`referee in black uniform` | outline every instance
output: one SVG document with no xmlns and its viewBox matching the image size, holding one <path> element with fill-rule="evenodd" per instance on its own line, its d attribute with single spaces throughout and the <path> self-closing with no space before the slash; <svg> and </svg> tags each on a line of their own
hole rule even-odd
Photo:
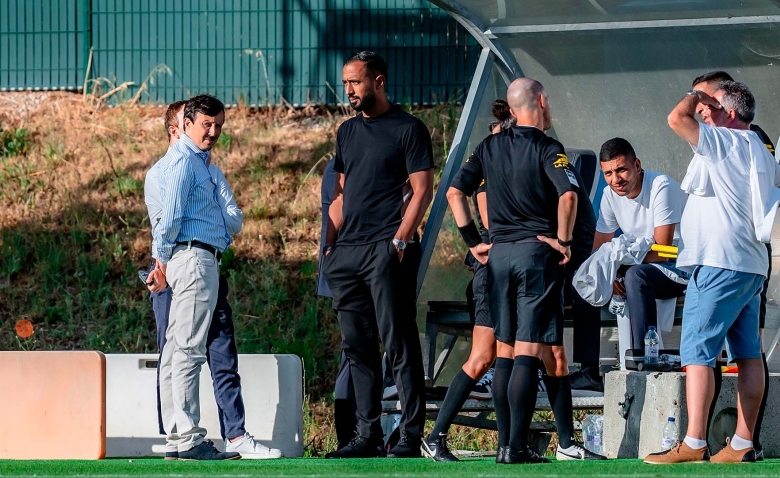
<svg viewBox="0 0 780 478">
<path fill-rule="evenodd" d="M 457 174 L 447 195 L 456 222 L 464 240 L 477 260 L 488 264 L 488 293 L 497 341 L 514 347 L 515 358 L 506 393 L 510 408 L 510 434 L 508 447 L 499 447 L 498 463 L 544 463 L 549 462 L 528 447 L 528 437 L 537 394 L 538 372 L 543 360 L 548 370 L 554 370 L 558 364 L 550 346 L 563 344 L 563 289 L 565 277 L 564 265 L 570 260 L 573 228 L 577 207 L 577 191 L 581 187 L 560 143 L 544 134 L 551 126 L 551 111 L 547 94 L 540 82 L 522 77 L 510 85 L 507 99 L 513 115 L 517 118 L 517 126 L 502 134 L 490 136 L 479 145 Z M 486 184 L 491 246 L 483 243 L 469 210 L 467 196 L 475 191 L 484 178 Z M 503 392 L 494 388 L 494 395 Z"/>
<path fill-rule="evenodd" d="M 385 90 L 387 67 L 383 59 L 372 52 L 361 52 L 347 60 L 343 68 L 343 81 L 350 104 L 359 113 L 341 125 L 337 131 L 335 169 L 338 174 L 335 194 L 330 208 L 323 271 L 333 297 L 333 307 L 337 311 L 342 335 L 342 348 L 348 360 L 354 388 L 358 435 L 346 446 L 330 454 L 331 458 L 373 457 L 383 455 L 382 429 L 380 425 L 382 378 L 378 340 L 382 341 L 391 364 L 402 409 L 400 426 L 401 440 L 388 452 L 387 457 L 419 457 L 425 416 L 425 389 L 422 356 L 416 320 L 416 288 L 421 249 L 416 231 L 433 195 L 433 158 L 430 134 L 422 122 L 388 101 Z M 412 197 L 404 210 L 404 185 L 411 185 Z"/>
</svg>

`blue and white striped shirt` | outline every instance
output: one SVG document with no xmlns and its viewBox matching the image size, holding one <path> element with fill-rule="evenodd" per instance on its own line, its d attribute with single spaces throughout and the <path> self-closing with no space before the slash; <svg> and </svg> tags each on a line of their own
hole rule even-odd
<svg viewBox="0 0 780 478">
<path fill-rule="evenodd" d="M 242 227 L 243 219 L 243 213 L 237 204 L 232 191 L 223 173 L 215 163 L 211 162 L 208 167 L 213 181 L 219 193 L 217 197 L 225 220 L 228 234 L 232 237 L 239 233 Z M 151 233 L 153 238 L 157 236 L 157 228 L 163 210 L 159 186 L 159 168 L 160 163 L 158 160 L 146 174 L 144 185 L 144 197 L 152 229 Z M 157 250 L 152 246 L 152 257 L 157 258 Z"/>
<path fill-rule="evenodd" d="M 162 208 L 160 219 L 155 228 L 153 244 L 158 260 L 164 264 L 169 261 L 177 242 L 198 241 L 211 245 L 221 251 L 226 250 L 231 241 L 217 196 L 219 192 L 212 180 L 207 164 L 209 153 L 199 149 L 185 133 L 159 161 L 159 186 Z"/>
</svg>

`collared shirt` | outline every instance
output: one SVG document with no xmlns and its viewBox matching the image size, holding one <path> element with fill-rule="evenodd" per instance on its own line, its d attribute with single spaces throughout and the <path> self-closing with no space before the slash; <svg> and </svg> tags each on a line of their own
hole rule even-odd
<svg viewBox="0 0 780 478">
<path fill-rule="evenodd" d="M 209 163 L 209 172 L 216 187 L 219 193 L 217 197 L 224 217 L 228 234 L 232 237 L 241 231 L 243 220 L 243 212 L 238 206 L 234 198 L 233 193 L 223 173 L 215 163 Z M 159 170 L 160 160 L 147 172 L 144 185 L 144 197 L 152 229 L 152 238 L 157 236 L 157 225 L 161 218 L 162 210 L 162 201 L 159 188 Z M 156 258 L 157 254 L 156 249 L 152 246 L 152 257 Z"/>
<path fill-rule="evenodd" d="M 198 241 L 214 246 L 218 251 L 224 251 L 231 243 L 228 226 L 219 203 L 219 189 L 215 183 L 207 165 L 209 153 L 199 149 L 187 135 L 182 135 L 179 141 L 171 147 L 163 158 L 155 165 L 159 187 L 160 211 L 159 216 L 150 215 L 153 225 L 153 248 L 159 261 L 164 264 L 169 261 L 177 242 Z"/>
</svg>

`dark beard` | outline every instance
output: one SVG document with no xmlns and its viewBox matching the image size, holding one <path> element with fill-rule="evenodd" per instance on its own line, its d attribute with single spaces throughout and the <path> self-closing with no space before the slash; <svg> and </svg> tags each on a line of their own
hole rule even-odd
<svg viewBox="0 0 780 478">
<path fill-rule="evenodd" d="M 355 111 L 361 112 L 372 108 L 376 103 L 376 96 L 372 93 L 367 93 L 360 101 L 357 105 L 350 104 Z"/>
</svg>

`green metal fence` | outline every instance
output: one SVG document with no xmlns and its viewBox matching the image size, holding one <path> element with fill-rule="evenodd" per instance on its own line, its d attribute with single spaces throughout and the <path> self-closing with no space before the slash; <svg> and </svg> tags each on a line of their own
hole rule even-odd
<svg viewBox="0 0 780 478">
<path fill-rule="evenodd" d="M 168 102 L 202 92 L 213 93 L 228 103 L 276 104 L 283 100 L 292 104 L 345 102 L 341 84 L 341 67 L 344 59 L 362 49 L 370 49 L 385 57 L 390 68 L 388 90 L 395 101 L 426 104 L 462 100 L 479 51 L 468 33 L 442 11 L 422 0 L 0 0 L 0 89 L 81 89 L 89 62 L 89 78 L 101 82 L 102 92 L 127 82 L 133 83 L 114 99 L 133 97 L 139 92 L 143 101 Z"/>
</svg>

